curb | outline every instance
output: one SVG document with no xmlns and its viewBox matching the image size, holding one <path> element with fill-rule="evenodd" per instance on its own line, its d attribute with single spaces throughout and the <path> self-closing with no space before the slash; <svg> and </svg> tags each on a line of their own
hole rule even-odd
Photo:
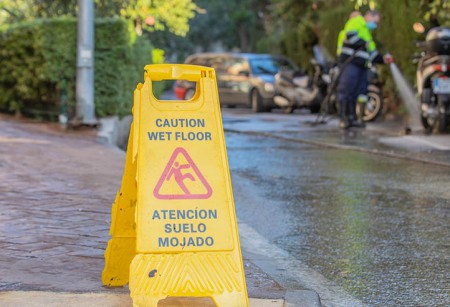
<svg viewBox="0 0 450 307">
<path fill-rule="evenodd" d="M 95 307 L 99 306 L 112 307 L 125 307 L 133 305 L 130 295 L 123 293 L 119 294 L 109 293 L 81 293 L 59 292 L 29 291 L 6 291 L 0 293 L 1 307 L 15 307 L 19 306 L 36 307 L 58 307 L 62 306 L 69 307 Z M 291 306 L 289 307 L 299 306 L 312 307 L 317 305 L 311 305 L 297 304 L 296 298 L 302 298 L 302 294 L 290 294 L 293 303 L 288 303 L 281 299 L 265 299 L 249 298 L 249 307 L 276 307 Z M 164 304 L 159 303 L 158 306 L 188 306 L 173 298 L 170 303 Z M 205 307 L 214 306 L 208 298 L 200 304 Z"/>
<path fill-rule="evenodd" d="M 310 290 L 298 290 L 296 291 L 287 291 L 285 297 L 285 302 L 284 307 L 296 307 L 300 306 L 305 307 L 322 307 L 319 296 L 316 291 Z"/>
<path fill-rule="evenodd" d="M 450 163 L 420 158 L 415 157 L 397 153 L 380 151 L 376 149 L 369 149 L 344 145 L 324 143 L 322 142 L 295 138 L 282 136 L 274 134 L 267 132 L 245 131 L 236 130 L 234 129 L 224 128 L 224 131 L 230 133 L 268 137 L 276 139 L 305 144 L 321 147 L 336 149 L 347 150 L 381 156 L 411 161 L 435 165 L 439 166 L 450 167 Z"/>
<path fill-rule="evenodd" d="M 321 301 L 319 295 L 316 291 L 307 289 L 297 290 L 291 289 L 293 290 L 287 289 L 284 298 L 284 307 L 322 307 Z M 246 256 L 249 256 L 250 261 L 260 268 L 263 271 L 272 279 L 277 283 L 277 270 L 280 274 L 280 268 L 273 265 L 273 261 L 269 259 L 259 255 L 259 256 L 254 255 L 250 252 L 245 252 Z"/>
</svg>

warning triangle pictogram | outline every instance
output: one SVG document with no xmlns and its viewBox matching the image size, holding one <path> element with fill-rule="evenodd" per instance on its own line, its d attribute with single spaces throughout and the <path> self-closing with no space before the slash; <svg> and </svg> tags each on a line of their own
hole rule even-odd
<svg viewBox="0 0 450 307">
<path fill-rule="evenodd" d="M 154 189 L 153 194 L 157 199 L 208 199 L 212 194 L 212 189 L 192 159 L 184 148 L 178 146 L 174 151 Z"/>
</svg>

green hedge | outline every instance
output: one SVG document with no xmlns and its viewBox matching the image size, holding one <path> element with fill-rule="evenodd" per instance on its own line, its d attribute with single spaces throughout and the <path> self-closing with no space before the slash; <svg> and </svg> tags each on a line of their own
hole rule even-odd
<svg viewBox="0 0 450 307">
<path fill-rule="evenodd" d="M 75 109 L 76 55 L 77 27 L 77 21 L 74 17 L 38 20 L 17 24 L 1 32 L 0 43 L 0 109 L 9 112 L 19 112 L 35 116 L 43 116 L 53 119 L 59 114 L 62 108 L 66 108 L 71 118 Z M 133 91 L 137 83 L 143 80 L 143 67 L 152 62 L 152 47 L 149 41 L 135 35 L 128 22 L 117 18 L 97 19 L 95 23 L 95 99 L 96 113 L 99 117 L 118 114 L 122 115 L 130 113 L 133 96 Z"/>
</svg>

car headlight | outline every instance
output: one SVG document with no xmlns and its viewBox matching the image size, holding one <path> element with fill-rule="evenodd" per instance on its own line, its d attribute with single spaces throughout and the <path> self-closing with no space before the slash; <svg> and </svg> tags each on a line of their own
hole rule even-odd
<svg viewBox="0 0 450 307">
<path fill-rule="evenodd" d="M 267 92 L 274 92 L 274 85 L 271 83 L 264 83 L 264 90 Z"/>
</svg>

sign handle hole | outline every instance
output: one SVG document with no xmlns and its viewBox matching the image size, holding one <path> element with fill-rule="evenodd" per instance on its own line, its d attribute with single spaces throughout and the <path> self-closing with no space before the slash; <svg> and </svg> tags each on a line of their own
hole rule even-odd
<svg viewBox="0 0 450 307">
<path fill-rule="evenodd" d="M 154 97 L 161 101 L 171 101 L 184 102 L 189 101 L 196 97 L 197 97 L 197 82 L 190 81 L 186 80 L 164 80 L 160 81 L 152 81 L 152 85 L 153 93 Z"/>
</svg>

